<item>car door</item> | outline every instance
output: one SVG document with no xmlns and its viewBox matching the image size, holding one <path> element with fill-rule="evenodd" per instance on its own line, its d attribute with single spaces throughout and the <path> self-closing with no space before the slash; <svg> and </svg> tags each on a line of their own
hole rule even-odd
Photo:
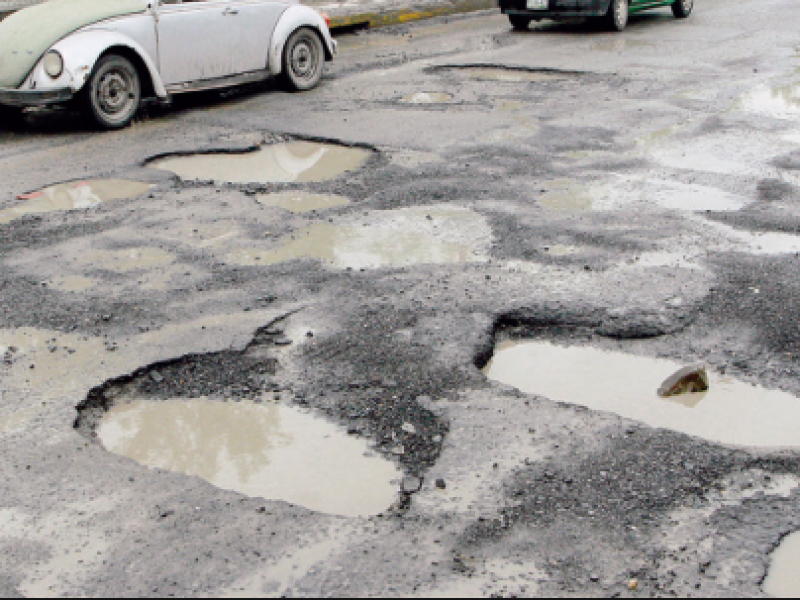
<svg viewBox="0 0 800 600">
<path fill-rule="evenodd" d="M 246 0 L 211 0 L 163 4 L 159 6 L 158 21 L 159 66 L 162 78 L 166 86 L 219 78 L 266 69 L 270 36 L 287 5 L 278 1 Z"/>
</svg>

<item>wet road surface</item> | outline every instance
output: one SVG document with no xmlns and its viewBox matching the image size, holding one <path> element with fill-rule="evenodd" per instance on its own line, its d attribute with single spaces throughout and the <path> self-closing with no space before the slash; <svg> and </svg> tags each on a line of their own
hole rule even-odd
<svg viewBox="0 0 800 600">
<path fill-rule="evenodd" d="M 793 0 L 698 0 L 694 17 L 677 22 L 668 10 L 636 15 L 625 33 L 613 35 L 584 24 L 542 24 L 514 33 L 503 16 L 485 13 L 343 36 L 340 55 L 317 90 L 296 96 L 267 86 L 180 99 L 170 108 L 149 107 L 128 130 L 100 134 L 85 128 L 74 114 L 35 113 L 22 124 L 0 124 L 0 591 L 6 595 L 297 596 L 343 595 L 758 596 L 774 556 L 778 565 L 766 588 L 786 590 L 797 552 L 776 547 L 800 527 L 800 461 L 791 424 L 800 392 L 800 285 L 796 277 L 800 244 L 800 60 L 796 30 L 800 8 Z M 710 395 L 675 403 L 641 392 L 643 404 L 668 401 L 643 415 L 632 394 L 649 376 L 653 393 L 669 370 L 700 362 L 713 374 Z M 484 368 L 508 339 L 538 350 L 518 357 L 503 378 Z M 727 414 L 714 382 L 746 404 L 747 416 Z M 596 357 L 568 364 L 569 347 Z"/>
</svg>

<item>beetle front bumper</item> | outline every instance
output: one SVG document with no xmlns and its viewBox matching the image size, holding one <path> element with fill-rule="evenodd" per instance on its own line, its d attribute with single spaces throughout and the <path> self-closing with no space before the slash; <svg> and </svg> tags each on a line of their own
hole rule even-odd
<svg viewBox="0 0 800 600">
<path fill-rule="evenodd" d="M 69 88 L 64 88 L 49 90 L 27 90 L 0 88 L 0 105 L 20 107 L 34 107 L 62 103 L 71 100 L 74 96 L 74 92 Z"/>
</svg>

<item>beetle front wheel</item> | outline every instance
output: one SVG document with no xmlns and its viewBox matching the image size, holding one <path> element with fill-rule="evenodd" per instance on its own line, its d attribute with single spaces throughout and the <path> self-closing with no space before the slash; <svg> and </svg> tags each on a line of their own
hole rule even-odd
<svg viewBox="0 0 800 600">
<path fill-rule="evenodd" d="M 137 113 L 141 103 L 142 95 L 141 81 L 137 69 L 127 58 L 117 55 L 107 55 L 99 60 L 84 88 L 82 94 L 84 110 L 103 129 L 119 129 L 128 125 Z"/>
<path fill-rule="evenodd" d="M 689 17 L 693 10 L 694 0 L 677 0 L 672 6 L 672 11 L 675 17 L 681 19 Z"/>
<path fill-rule="evenodd" d="M 307 91 L 317 86 L 322 76 L 325 58 L 323 45 L 319 36 L 314 30 L 304 27 L 294 32 L 287 41 L 283 49 L 282 79 L 289 89 L 293 91 Z"/>
</svg>

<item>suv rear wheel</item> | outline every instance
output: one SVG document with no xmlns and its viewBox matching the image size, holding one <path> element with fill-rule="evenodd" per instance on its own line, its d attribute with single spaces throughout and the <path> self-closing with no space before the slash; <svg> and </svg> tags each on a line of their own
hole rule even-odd
<svg viewBox="0 0 800 600">
<path fill-rule="evenodd" d="M 608 11 L 604 19 L 606 27 L 612 31 L 622 32 L 627 27 L 629 16 L 629 0 L 611 0 Z"/>
<path fill-rule="evenodd" d="M 694 2 L 694 0 L 677 0 L 672 6 L 673 15 L 677 18 L 687 18 L 692 13 Z"/>
</svg>

